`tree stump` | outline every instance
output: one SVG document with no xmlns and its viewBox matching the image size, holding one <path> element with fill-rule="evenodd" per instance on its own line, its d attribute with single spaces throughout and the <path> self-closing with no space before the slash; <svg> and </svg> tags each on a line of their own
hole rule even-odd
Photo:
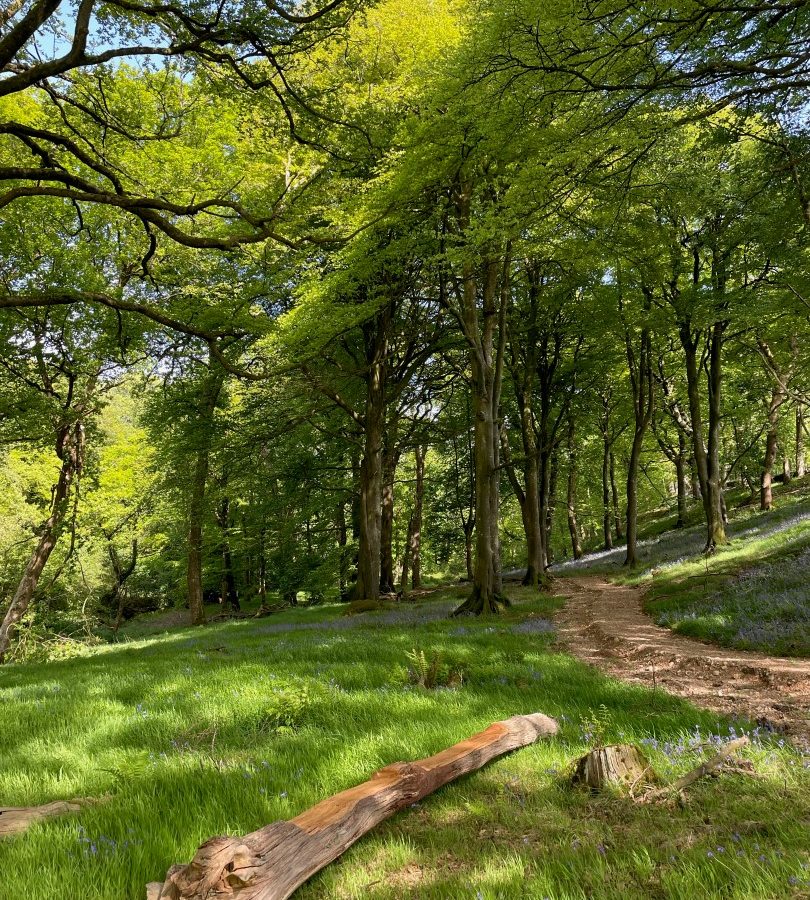
<svg viewBox="0 0 810 900">
<path fill-rule="evenodd" d="M 654 775 L 647 760 L 641 752 L 633 745 L 612 745 L 594 749 L 577 761 L 572 781 L 577 784 L 584 784 L 595 790 L 601 790 L 607 787 L 616 787 L 630 791 L 639 783 L 646 783 L 654 780 Z"/>
</svg>

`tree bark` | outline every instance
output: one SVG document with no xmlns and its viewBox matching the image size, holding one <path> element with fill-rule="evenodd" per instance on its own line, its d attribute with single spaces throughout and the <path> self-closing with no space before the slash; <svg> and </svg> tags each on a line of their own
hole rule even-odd
<svg viewBox="0 0 810 900">
<path fill-rule="evenodd" d="M 164 882 L 150 884 L 147 889 L 148 900 L 213 900 L 220 897 L 269 900 L 285 900 L 312 875 L 337 858 L 363 835 L 399 810 L 415 804 L 445 784 L 480 768 L 499 756 L 535 742 L 538 738 L 557 734 L 557 722 L 542 714 L 536 713 L 495 723 L 485 730 L 433 756 L 410 763 L 394 763 L 377 772 L 370 780 L 327 799 L 290 820 L 273 823 L 241 838 L 225 837 L 212 838 L 201 846 L 190 864 L 171 867 Z"/>
<path fill-rule="evenodd" d="M 806 472 L 806 461 L 804 443 L 804 419 L 803 404 L 797 401 L 795 412 L 795 474 L 797 478 L 801 478 L 805 476 Z"/>
</svg>

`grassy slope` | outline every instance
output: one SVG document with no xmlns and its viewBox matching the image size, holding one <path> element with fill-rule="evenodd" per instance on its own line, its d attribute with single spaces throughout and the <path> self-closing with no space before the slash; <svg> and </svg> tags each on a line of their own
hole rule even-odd
<svg viewBox="0 0 810 900">
<path fill-rule="evenodd" d="M 648 586 L 644 606 L 659 624 L 670 626 L 678 632 L 731 647 L 758 650 L 779 655 L 810 656 L 810 591 L 807 587 L 810 554 L 810 479 L 777 488 L 775 510 L 761 514 L 755 504 L 743 503 L 743 496 L 730 495 L 730 543 L 708 558 L 701 553 L 705 535 L 699 506 L 691 508 L 689 527 L 675 532 L 673 515 L 666 511 L 649 517 L 640 528 L 640 568 L 630 574 L 621 569 L 622 550 L 607 557 L 598 555 L 580 565 L 567 564 L 563 570 L 585 569 L 610 575 L 623 582 Z"/>
<path fill-rule="evenodd" d="M 518 752 L 407 810 L 370 835 L 301 891 L 301 898 L 483 897 L 624 898 L 678 897 L 771 898 L 796 896 L 810 886 L 810 861 L 806 838 L 810 812 L 809 763 L 771 738 L 757 740 L 750 754 L 764 778 L 756 780 L 731 776 L 695 786 L 685 807 L 638 806 L 614 796 L 594 797 L 566 786 L 563 775 L 570 761 L 585 750 L 597 719 L 606 739 L 645 740 L 660 773 L 682 772 L 695 762 L 694 745 L 729 728 L 678 699 L 610 681 L 552 648 L 544 617 L 554 604 L 512 587 L 517 607 L 496 621 L 449 620 L 446 616 L 460 594 L 449 590 L 420 605 L 346 620 L 337 609 L 299 610 L 256 622 L 244 621 L 175 632 L 100 650 L 87 658 L 0 670 L 0 806 L 76 796 L 107 796 L 106 801 L 74 818 L 51 821 L 0 847 L 1 900 L 119 900 L 142 897 L 145 882 L 160 877 L 172 862 L 188 860 L 199 843 L 213 834 L 243 832 L 296 813 L 394 760 L 417 758 L 439 750 L 495 720 L 536 709 L 560 717 L 564 726 L 560 738 Z M 423 691 L 404 684 L 406 654 L 412 647 L 439 651 L 467 672 L 460 690 Z"/>
</svg>

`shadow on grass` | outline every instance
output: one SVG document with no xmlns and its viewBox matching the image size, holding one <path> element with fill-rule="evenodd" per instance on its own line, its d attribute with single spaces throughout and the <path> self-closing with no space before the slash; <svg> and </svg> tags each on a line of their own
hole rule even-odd
<svg viewBox="0 0 810 900">
<path fill-rule="evenodd" d="M 202 840 L 219 833 L 245 833 L 277 819 L 290 818 L 323 798 L 368 778 L 377 768 L 397 760 L 412 760 L 437 752 L 497 720 L 538 710 L 560 718 L 561 736 L 519 752 L 424 803 L 423 809 L 448 810 L 458 824 L 435 822 L 434 834 L 420 838 L 418 810 L 400 816 L 340 866 L 341 877 L 376 848 L 393 859 L 404 822 L 408 846 L 430 848 L 463 847 L 457 871 L 433 873 L 412 896 L 446 896 L 475 879 L 487 891 L 509 890 L 517 871 L 525 871 L 523 837 L 481 836 L 525 813 L 494 803 L 489 793 L 518 792 L 538 815 L 567 821 L 572 801 L 580 828 L 592 819 L 593 810 L 559 795 L 554 773 L 582 751 L 586 717 L 603 716 L 609 740 L 675 739 L 691 729 L 716 730 L 716 717 L 660 692 L 614 682 L 562 654 L 551 652 L 549 635 L 514 632 L 519 614 L 490 621 L 367 622 L 348 627 L 295 628 L 268 633 L 261 623 L 235 623 L 103 651 L 92 657 L 2 671 L 0 684 L 0 804 L 108 794 L 107 802 L 76 817 L 40 825 L 22 839 L 0 847 L 3 893 L 32 899 L 142 897 L 145 882 L 161 877 L 171 863 L 188 860 Z M 459 690 L 424 691 L 405 685 L 406 652 L 415 646 L 462 662 L 466 684 Z M 326 873 L 308 896 L 377 896 L 358 886 L 355 893 L 333 893 Z M 556 838 L 531 858 L 556 858 L 566 848 Z M 275 713 L 288 702 L 293 724 L 278 731 Z M 517 787 L 502 788 L 502 772 L 517 772 Z M 504 873 L 504 855 L 521 867 Z M 642 834 L 638 837 L 650 853 L 658 850 Z M 787 803 L 774 806 L 774 814 L 787 813 Z"/>
</svg>

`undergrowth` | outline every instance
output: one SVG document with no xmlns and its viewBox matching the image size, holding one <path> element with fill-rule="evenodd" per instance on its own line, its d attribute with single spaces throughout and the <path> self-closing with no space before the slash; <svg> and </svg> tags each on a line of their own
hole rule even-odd
<svg viewBox="0 0 810 900">
<path fill-rule="evenodd" d="M 692 768 L 704 744 L 728 737 L 729 724 L 661 692 L 611 681 L 554 649 L 548 616 L 560 601 L 510 586 L 513 608 L 489 620 L 447 618 L 464 589 L 441 590 L 426 602 L 345 618 L 336 607 L 291 611 L 269 619 L 236 621 L 93 649 L 90 656 L 52 663 L 12 666 L 0 669 L 0 805 L 22 805 L 81 796 L 101 798 L 77 816 L 40 823 L 25 835 L 0 845 L 0 896 L 5 900 L 142 900 L 145 882 L 158 879 L 175 863 L 189 860 L 200 843 L 212 835 L 245 833 L 275 820 L 290 818 L 323 798 L 362 781 L 387 763 L 429 756 L 498 720 L 539 710 L 559 718 L 561 735 L 516 752 L 434 794 L 373 831 L 300 891 L 300 898 L 600 898 L 775 898 L 795 896 L 808 879 L 807 830 L 810 808 L 807 761 L 774 736 L 754 733 L 749 756 L 761 778 L 731 776 L 696 785 L 684 807 L 638 806 L 621 798 L 590 796 L 567 787 L 570 762 L 598 741 L 643 743 L 657 771 L 668 777 Z M 465 684 L 461 690 L 406 689 L 399 674 L 414 646 L 463 667 Z"/>
</svg>

